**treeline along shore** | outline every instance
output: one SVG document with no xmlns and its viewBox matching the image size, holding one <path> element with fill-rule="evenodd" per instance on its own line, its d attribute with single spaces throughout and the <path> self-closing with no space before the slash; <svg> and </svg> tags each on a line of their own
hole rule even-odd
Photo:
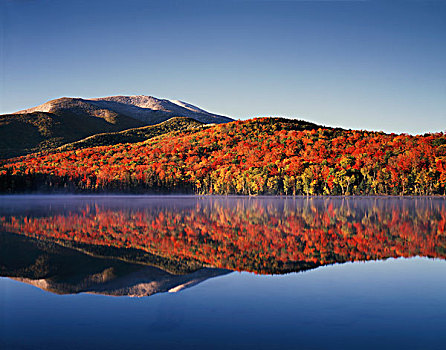
<svg viewBox="0 0 446 350">
<path fill-rule="evenodd" d="M 82 148 L 63 148 L 0 161 L 0 192 L 5 193 L 32 192 L 83 192 L 178 193 L 259 195 L 263 194 L 280 195 L 446 195 L 446 137 L 444 133 L 433 133 L 422 135 L 395 134 L 324 127 L 302 121 L 279 118 L 260 118 L 243 121 L 238 121 L 201 128 L 168 132 L 141 142 L 129 143 L 120 143 Z"/>
</svg>

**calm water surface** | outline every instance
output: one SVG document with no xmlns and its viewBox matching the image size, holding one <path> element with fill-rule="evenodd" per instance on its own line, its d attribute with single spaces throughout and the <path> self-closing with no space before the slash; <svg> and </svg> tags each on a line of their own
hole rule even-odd
<svg viewBox="0 0 446 350">
<path fill-rule="evenodd" d="M 0 349 L 136 349 L 159 348 L 195 349 L 199 348 L 272 349 L 443 349 L 446 341 L 446 201 L 441 198 L 314 198 L 174 197 L 122 197 L 0 196 L 0 285 Z"/>
</svg>

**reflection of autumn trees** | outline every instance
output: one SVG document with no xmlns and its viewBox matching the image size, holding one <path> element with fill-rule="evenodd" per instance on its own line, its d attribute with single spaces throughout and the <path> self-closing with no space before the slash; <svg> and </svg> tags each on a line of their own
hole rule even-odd
<svg viewBox="0 0 446 350">
<path fill-rule="evenodd" d="M 44 155 L 30 155 L 0 164 L 0 191 L 16 191 L 46 189 L 62 189 L 88 191 L 141 191 L 152 190 L 223 194 L 332 194 L 336 195 L 363 194 L 444 194 L 446 187 L 446 139 L 444 133 L 430 134 L 423 136 L 400 135 L 363 131 L 353 131 L 325 128 L 304 131 L 298 122 L 274 118 L 264 118 L 247 121 L 241 121 L 210 127 L 200 131 L 165 135 L 136 144 L 122 144 L 51 153 Z"/>
<path fill-rule="evenodd" d="M 300 262 L 318 265 L 349 261 L 418 256 L 446 258 L 446 210 L 444 201 L 436 201 L 427 206 L 424 201 L 402 206 L 396 200 L 380 200 L 374 206 L 358 200 L 344 203 L 328 200 L 316 203 L 309 201 L 301 205 L 291 201 L 279 206 L 273 203 L 236 201 L 236 205 L 228 205 L 219 201 L 199 202 L 195 207 L 181 208 L 152 207 L 145 209 L 115 209 L 98 206 L 84 207 L 82 211 L 72 211 L 66 214 L 38 217 L 14 215 L 0 217 L 0 223 L 4 230 L 39 238 L 63 242 L 72 241 L 86 244 L 136 248 L 158 255 L 174 259 L 188 258 L 217 267 L 266 273 L 276 273 L 289 271 Z"/>
</svg>

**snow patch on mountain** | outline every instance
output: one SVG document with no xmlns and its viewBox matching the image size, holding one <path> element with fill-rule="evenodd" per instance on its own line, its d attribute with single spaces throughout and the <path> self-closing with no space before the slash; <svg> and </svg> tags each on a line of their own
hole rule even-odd
<svg viewBox="0 0 446 350">
<path fill-rule="evenodd" d="M 192 111 L 202 113 L 208 113 L 208 112 L 193 105 L 179 100 L 168 100 L 168 101 L 177 105 L 181 107 L 186 108 Z"/>
</svg>

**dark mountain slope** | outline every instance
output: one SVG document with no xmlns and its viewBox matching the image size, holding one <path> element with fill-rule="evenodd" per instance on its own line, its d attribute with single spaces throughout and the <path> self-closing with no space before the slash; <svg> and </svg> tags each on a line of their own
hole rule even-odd
<svg viewBox="0 0 446 350">
<path fill-rule="evenodd" d="M 159 124 L 130 129 L 118 132 L 97 134 L 78 141 L 61 146 L 58 150 L 63 151 L 86 148 L 97 146 L 106 146 L 124 143 L 135 143 L 144 141 L 150 138 L 158 136 L 173 131 L 178 131 L 195 130 L 201 127 L 204 127 L 205 124 L 189 118 L 179 117 L 175 117 Z"/>
<path fill-rule="evenodd" d="M 83 252 L 48 241 L 35 239 L 5 232 L 0 233 L 0 276 L 13 278 L 22 282 L 28 283 L 44 290 L 59 294 L 67 294 L 84 292 L 118 296 L 136 296 L 140 297 L 170 291 L 177 291 L 190 287 L 210 278 L 226 274 L 231 271 L 222 269 L 202 268 L 202 264 L 198 263 L 188 265 L 182 261 L 171 261 L 134 249 L 107 249 L 118 255 L 97 256 L 88 252 Z M 122 261 L 122 254 L 130 257 L 146 258 L 148 261 Z M 107 250 L 103 247 L 88 246 L 93 251 L 97 248 Z M 153 264 L 155 258 L 159 259 Z"/>
<path fill-rule="evenodd" d="M 84 106 L 80 103 L 80 108 L 62 113 L 56 110 L 53 112 L 38 112 L 3 115 L 0 116 L 0 158 L 8 158 L 44 150 L 55 148 L 68 142 L 72 142 L 88 136 L 100 133 L 118 131 L 143 126 L 142 122 L 116 113 L 98 109 L 89 114 L 81 112 Z"/>
</svg>

